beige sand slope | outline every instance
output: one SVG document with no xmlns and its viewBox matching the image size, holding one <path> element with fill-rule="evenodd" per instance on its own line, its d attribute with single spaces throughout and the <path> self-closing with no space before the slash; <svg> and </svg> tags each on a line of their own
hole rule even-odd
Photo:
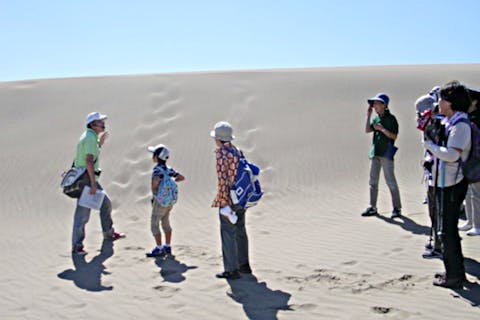
<svg viewBox="0 0 480 320">
<path fill-rule="evenodd" d="M 429 223 L 423 200 L 420 135 L 415 128 L 413 101 L 434 86 L 456 78 L 474 86 L 480 86 L 480 65 L 376 67 L 176 74 L 28 81 L 0 83 L 0 173 L 1 177 L 0 192 L 0 319 L 153 319 L 364 319 L 479 319 L 480 238 L 462 237 L 470 287 L 466 290 L 454 291 L 432 287 L 432 274 L 443 269 L 441 262 L 421 259 Z M 247 221 L 251 247 L 251 262 L 255 276 L 229 283 L 213 277 L 222 267 L 217 212 L 209 207 L 215 192 L 213 143 L 208 133 L 218 120 L 228 120 L 234 125 L 237 145 L 255 162 L 263 168 L 262 181 L 267 194 L 261 204 L 248 212 Z M 72 259 L 69 251 L 74 203 L 59 190 L 60 173 L 71 163 L 86 114 L 95 110 L 109 114 L 107 125 L 112 136 L 102 151 L 103 185 L 113 200 L 115 226 L 129 237 L 114 243 L 102 243 L 98 214 L 93 212 L 87 228 L 86 249 L 89 253 L 85 259 Z M 360 213 L 368 203 L 368 150 L 371 137 L 363 133 L 367 98 L 380 91 L 391 95 L 391 109 L 400 122 L 396 167 L 404 208 L 404 219 L 389 220 L 391 208 L 389 193 L 382 179 L 379 204 L 380 217 L 361 218 Z M 149 229 L 149 181 L 152 164 L 145 146 L 163 142 L 172 149 L 170 164 L 188 178 L 180 187 L 180 200 L 173 213 L 175 259 L 154 261 L 143 256 L 154 245 Z"/>
</svg>

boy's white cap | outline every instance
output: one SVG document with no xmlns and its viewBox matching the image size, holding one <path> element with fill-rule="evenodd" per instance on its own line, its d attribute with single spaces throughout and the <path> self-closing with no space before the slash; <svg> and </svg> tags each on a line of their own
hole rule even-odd
<svg viewBox="0 0 480 320">
<path fill-rule="evenodd" d="M 98 120 L 102 120 L 107 119 L 107 115 L 104 115 L 98 112 L 93 112 L 89 114 L 88 114 L 86 118 L 86 126 L 87 126 L 92 122 Z"/>
<path fill-rule="evenodd" d="M 162 144 L 159 144 L 155 146 L 148 146 L 147 149 L 149 152 L 154 153 L 158 150 L 158 149 L 163 148 L 163 149 L 158 156 L 161 160 L 167 160 L 169 156 L 169 150 L 166 146 Z"/>
</svg>

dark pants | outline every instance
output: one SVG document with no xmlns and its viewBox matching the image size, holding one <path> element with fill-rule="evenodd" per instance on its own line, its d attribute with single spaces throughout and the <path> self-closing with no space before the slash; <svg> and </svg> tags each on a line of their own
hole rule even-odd
<svg viewBox="0 0 480 320">
<path fill-rule="evenodd" d="M 447 279 L 456 279 L 465 277 L 464 260 L 461 247 L 461 243 L 458 228 L 458 223 L 461 205 L 464 201 L 468 186 L 468 182 L 464 179 L 459 183 L 453 186 L 447 187 L 443 189 L 430 187 L 429 190 L 429 208 L 434 209 L 429 212 L 432 218 L 432 223 L 437 231 L 441 241 L 442 245 L 443 260 L 446 272 Z"/>
<path fill-rule="evenodd" d="M 223 261 L 224 265 L 224 270 L 229 272 L 237 270 L 239 266 L 249 263 L 248 250 L 248 239 L 245 226 L 245 214 L 246 210 L 242 209 L 235 211 L 235 212 L 238 217 L 238 220 L 236 224 L 232 224 L 225 216 L 219 214 L 220 219 L 220 223 L 222 246 Z"/>
<path fill-rule="evenodd" d="M 441 188 L 429 187 L 428 190 L 428 202 L 429 214 L 431 222 L 431 236 L 433 240 L 433 246 L 434 250 L 440 252 L 442 249 L 442 245 L 439 233 L 439 228 L 438 223 L 439 219 L 438 214 L 437 207 L 440 207 L 439 203 L 436 203 L 436 192 L 440 193 Z M 439 195 L 437 199 L 441 199 Z"/>
</svg>

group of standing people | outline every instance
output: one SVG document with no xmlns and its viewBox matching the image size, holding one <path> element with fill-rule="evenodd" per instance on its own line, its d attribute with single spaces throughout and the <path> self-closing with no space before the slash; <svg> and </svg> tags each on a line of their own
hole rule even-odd
<svg viewBox="0 0 480 320">
<path fill-rule="evenodd" d="M 435 273 L 433 285 L 450 288 L 461 288 L 466 278 L 459 229 L 470 235 L 480 235 L 480 182 L 469 183 L 462 173 L 461 163 L 468 159 L 472 145 L 470 120 L 478 125 L 479 111 L 476 106 L 479 92 L 469 89 L 458 81 L 452 81 L 440 87 L 436 87 L 426 96 L 421 97 L 416 103 L 417 111 L 422 112 L 427 110 L 421 104 L 431 100 L 430 114 L 438 114 L 442 119 L 431 119 L 431 128 L 424 128 L 423 144 L 426 154 L 425 167 L 429 173 L 427 199 L 432 228 L 433 245 L 428 244 L 424 258 L 438 257 L 442 259 L 445 267 L 445 272 Z M 386 181 L 391 193 L 393 205 L 392 218 L 400 217 L 401 207 L 398 185 L 395 178 L 393 156 L 396 150 L 393 146 L 398 134 L 398 124 L 395 117 L 388 110 L 389 97 L 382 93 L 368 100 L 369 105 L 365 133 L 373 133 L 373 140 L 370 155 L 371 162 L 370 173 L 370 205 L 361 216 L 377 215 L 376 205 L 378 189 L 379 168 L 383 168 Z M 458 226 L 461 207 L 464 200 L 467 220 L 463 226 Z M 372 109 L 376 110 L 377 116 L 371 120 Z"/>
<path fill-rule="evenodd" d="M 229 279 L 233 280 L 240 278 L 242 274 L 251 274 L 248 251 L 248 238 L 245 226 L 245 217 L 246 209 L 233 205 L 230 196 L 230 189 L 235 181 L 242 153 L 232 142 L 234 138 L 232 126 L 228 122 L 219 121 L 209 135 L 215 140 L 216 171 L 218 184 L 217 194 L 211 206 L 219 209 L 219 213 L 224 271 L 216 275 L 217 278 Z M 172 254 L 171 242 L 172 232 L 169 217 L 177 198 L 177 191 L 175 182 L 183 181 L 186 177 L 167 165 L 170 154 L 170 150 L 163 143 L 155 146 L 150 146 L 146 149 L 152 153 L 152 159 L 155 164 L 151 178 L 152 204 L 151 223 L 151 232 L 154 238 L 156 246 L 151 251 L 146 253 L 147 257 L 164 257 Z M 99 162 L 100 151 L 109 136 L 105 123 L 107 116 L 97 112 L 91 112 L 86 119 L 86 130 L 81 136 L 77 145 L 74 167 L 85 168 L 89 179 L 90 194 L 93 195 L 103 189 L 98 181 L 101 173 Z M 90 209 L 79 204 L 77 200 L 74 218 L 72 236 L 72 255 L 86 255 L 83 243 L 85 237 L 85 228 L 90 216 Z M 125 234 L 114 231 L 111 215 L 112 207 L 110 198 L 105 194 L 100 209 L 100 217 L 104 238 L 112 241 L 124 238 Z M 162 234 L 160 230 L 160 223 L 164 233 L 165 243 L 162 243 Z"/>
<path fill-rule="evenodd" d="M 461 170 L 460 163 L 468 158 L 471 147 L 471 130 L 468 119 L 478 124 L 480 118 L 477 106 L 479 96 L 458 81 L 453 81 L 431 91 L 427 96 L 417 100 L 417 108 L 427 100 L 432 102 L 432 111 L 442 116 L 441 129 L 425 129 L 423 145 L 426 151 L 429 173 L 427 198 L 432 227 L 433 245 L 428 247 L 424 257 L 439 257 L 443 259 L 446 272 L 435 274 L 433 285 L 458 289 L 466 279 L 458 223 L 462 203 L 466 199 L 467 222 L 459 229 L 470 235 L 480 235 L 480 182 L 468 183 Z M 219 209 L 219 213 L 224 271 L 216 275 L 220 279 L 239 279 L 242 273 L 248 274 L 253 273 L 249 264 L 248 241 L 245 225 L 246 209 L 233 205 L 230 196 L 230 190 L 234 183 L 242 153 L 232 142 L 234 138 L 232 126 L 227 122 L 222 121 L 217 123 L 210 134 L 216 145 L 215 154 L 218 192 L 211 206 Z M 361 216 L 377 215 L 378 181 L 382 169 L 392 197 L 392 219 L 400 217 L 402 208 L 399 189 L 394 172 L 394 157 L 397 150 L 395 143 L 400 129 L 396 118 L 390 111 L 388 94 L 380 93 L 367 100 L 368 104 L 365 132 L 373 134 L 370 152 L 370 205 Z M 185 177 L 166 164 L 171 152 L 164 144 L 148 147 L 155 165 L 151 178 L 152 202 L 151 229 L 156 245 L 152 251 L 147 253 L 147 257 L 162 257 L 171 254 L 172 229 L 169 220 L 170 213 L 177 198 L 176 182 L 184 181 Z M 103 187 L 97 182 L 101 172 L 99 165 L 100 150 L 108 138 L 105 125 L 106 116 L 94 111 L 87 116 L 86 129 L 78 142 L 74 166 L 85 167 L 90 181 L 90 194 L 94 194 Z M 83 244 L 85 236 L 85 226 L 89 219 L 91 210 L 76 203 L 72 236 L 72 254 L 86 254 Z M 99 210 L 104 239 L 116 240 L 126 236 L 114 230 L 111 215 L 112 207 L 110 198 L 106 194 Z M 160 223 L 165 234 L 165 244 L 162 244 L 162 235 L 159 227 Z M 168 193 L 164 199 L 158 195 L 161 190 Z M 377 114 L 372 118 L 373 110 Z"/>
</svg>

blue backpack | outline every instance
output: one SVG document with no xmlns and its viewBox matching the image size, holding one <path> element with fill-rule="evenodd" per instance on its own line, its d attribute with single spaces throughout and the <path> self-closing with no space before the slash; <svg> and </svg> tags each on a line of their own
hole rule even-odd
<svg viewBox="0 0 480 320">
<path fill-rule="evenodd" d="M 469 125 L 471 129 L 471 148 L 470 152 L 466 161 L 461 161 L 460 157 L 460 166 L 462 170 L 464 176 L 469 183 L 475 183 L 480 181 L 480 130 L 475 123 L 465 118 L 462 118 L 457 121 L 454 124 L 461 122 L 463 122 Z"/>
<path fill-rule="evenodd" d="M 170 170 L 168 167 L 165 171 L 161 166 L 157 166 L 163 174 L 163 178 L 160 183 L 158 187 L 158 192 L 154 197 L 155 199 L 161 207 L 166 207 L 174 205 L 177 201 L 178 197 L 178 189 L 177 185 L 170 175 Z"/>
<path fill-rule="evenodd" d="M 254 164 L 247 161 L 242 152 L 227 147 L 228 151 L 238 156 L 239 158 L 239 164 L 235 181 L 230 191 L 230 195 L 233 206 L 241 207 L 245 209 L 256 205 L 262 197 L 263 194 L 258 177 L 260 173 L 260 168 Z"/>
</svg>

